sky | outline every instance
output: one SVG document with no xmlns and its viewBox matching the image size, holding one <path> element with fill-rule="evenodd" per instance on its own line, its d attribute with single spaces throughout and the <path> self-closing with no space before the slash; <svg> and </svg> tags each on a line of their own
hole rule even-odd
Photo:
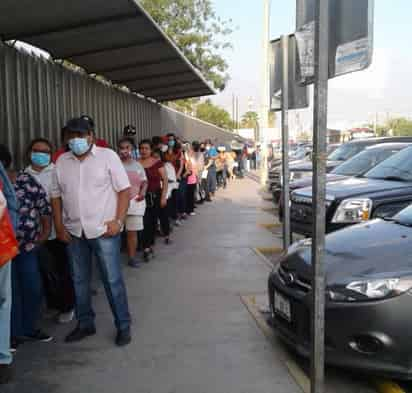
<svg viewBox="0 0 412 393">
<path fill-rule="evenodd" d="M 412 40 L 412 31 L 409 27 L 412 4 L 410 0 L 375 0 L 374 58 L 370 69 L 354 74 L 343 76 L 330 81 L 329 86 L 329 111 L 328 124 L 330 128 L 344 129 L 371 123 L 377 118 L 379 123 L 383 123 L 390 116 L 404 116 L 412 118 L 412 52 L 409 48 Z M 232 19 L 235 30 L 230 39 L 234 49 L 223 53 L 229 64 L 231 80 L 224 92 L 220 93 L 211 100 L 221 105 L 231 113 L 233 93 L 239 97 L 240 113 L 243 113 L 249 109 L 258 110 L 261 104 L 261 83 L 263 22 L 263 0 L 214 0 L 216 13 L 225 19 Z M 271 15 L 271 39 L 293 32 L 295 24 L 295 0 L 272 0 Z M 311 110 L 303 110 L 291 115 L 299 118 L 304 127 L 310 128 L 312 115 Z"/>
</svg>

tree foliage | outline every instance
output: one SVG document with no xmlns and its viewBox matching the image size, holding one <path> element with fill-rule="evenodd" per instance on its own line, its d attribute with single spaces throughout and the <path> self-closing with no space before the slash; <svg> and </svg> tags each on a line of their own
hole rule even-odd
<svg viewBox="0 0 412 393">
<path fill-rule="evenodd" d="M 250 128 L 257 129 L 258 127 L 258 122 L 259 118 L 258 113 L 257 113 L 253 111 L 248 111 L 242 116 L 241 125 L 244 128 Z"/>
<path fill-rule="evenodd" d="M 217 16 L 214 10 L 213 4 L 211 0 L 141 0 L 141 4 L 150 14 L 154 19 L 173 40 L 184 54 L 192 63 L 196 67 L 200 70 L 207 80 L 211 82 L 216 89 L 220 90 L 224 89 L 229 78 L 227 71 L 228 67 L 227 63 L 221 53 L 232 45 L 227 40 L 227 36 L 232 33 L 231 20 L 226 21 Z"/>
<path fill-rule="evenodd" d="M 406 118 L 402 117 L 398 117 L 396 118 L 392 118 L 388 120 L 382 125 L 377 125 L 377 136 L 412 136 L 412 121 Z M 374 129 L 374 125 L 369 125 L 370 129 Z"/>
<path fill-rule="evenodd" d="M 232 130 L 233 124 L 230 114 L 225 110 L 215 105 L 209 99 L 197 105 L 196 109 L 196 113 L 195 115 L 197 118 L 215 125 L 228 130 Z"/>
</svg>

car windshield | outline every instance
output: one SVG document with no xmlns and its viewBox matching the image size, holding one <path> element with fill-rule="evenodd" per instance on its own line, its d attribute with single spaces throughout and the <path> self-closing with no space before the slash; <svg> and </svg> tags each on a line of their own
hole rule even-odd
<svg viewBox="0 0 412 393">
<path fill-rule="evenodd" d="M 364 150 L 365 146 L 364 144 L 358 143 L 349 143 L 341 146 L 328 156 L 328 160 L 333 161 L 346 161 L 354 156 L 363 150 Z"/>
<path fill-rule="evenodd" d="M 401 150 L 402 149 L 381 149 L 373 148 L 364 151 L 358 154 L 347 161 L 340 165 L 330 173 L 340 175 L 347 176 L 355 176 L 364 174 L 373 168 L 378 164 Z"/>
<path fill-rule="evenodd" d="M 304 159 L 306 156 L 306 150 L 304 148 L 300 148 L 296 150 L 295 150 L 290 153 L 290 158 L 298 160 Z"/>
<path fill-rule="evenodd" d="M 399 181 L 412 182 L 412 148 L 407 148 L 389 158 L 383 162 L 379 164 L 365 175 L 368 178 L 377 179 L 394 180 Z"/>
</svg>

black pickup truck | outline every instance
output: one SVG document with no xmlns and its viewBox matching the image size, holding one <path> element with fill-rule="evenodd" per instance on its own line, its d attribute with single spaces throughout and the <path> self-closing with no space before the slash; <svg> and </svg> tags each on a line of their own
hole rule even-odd
<svg viewBox="0 0 412 393">
<path fill-rule="evenodd" d="M 367 221 L 373 218 L 382 217 L 391 217 L 407 206 L 412 203 L 412 147 L 405 149 L 384 161 L 368 172 L 363 176 L 327 183 L 326 200 L 326 231 L 329 233 L 348 226 Z M 311 237 L 313 220 L 312 197 L 312 188 L 308 187 L 293 192 L 291 198 L 291 226 L 292 232 Z"/>
<path fill-rule="evenodd" d="M 330 172 L 340 165 L 364 150 L 370 146 L 386 143 L 412 143 L 412 137 L 383 137 L 381 138 L 371 138 L 355 140 L 349 142 L 342 145 L 335 150 L 328 156 L 327 165 L 327 172 Z M 290 162 L 290 181 L 298 181 L 304 179 L 311 178 L 313 173 L 312 161 L 302 161 L 298 162 Z M 282 169 L 281 164 L 277 167 L 272 169 L 269 174 L 269 188 L 273 195 L 274 202 L 278 204 L 282 189 L 281 173 Z"/>
</svg>

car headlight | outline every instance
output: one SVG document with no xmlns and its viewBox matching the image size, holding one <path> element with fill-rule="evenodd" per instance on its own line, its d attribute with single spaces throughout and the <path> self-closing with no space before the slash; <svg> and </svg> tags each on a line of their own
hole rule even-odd
<svg viewBox="0 0 412 393">
<path fill-rule="evenodd" d="M 366 199 L 349 199 L 342 201 L 337 210 L 333 218 L 332 223 L 346 223 L 350 224 L 355 223 L 359 223 L 370 220 L 372 209 L 373 204 L 372 200 L 364 198 Z"/>
<path fill-rule="evenodd" d="M 412 287 L 412 279 L 396 278 L 390 278 L 386 279 L 376 279 L 355 281 L 348 284 L 344 287 L 336 288 L 330 288 L 327 292 L 329 300 L 336 302 L 345 302 L 368 301 L 383 299 L 398 296 L 409 291 Z"/>
</svg>

